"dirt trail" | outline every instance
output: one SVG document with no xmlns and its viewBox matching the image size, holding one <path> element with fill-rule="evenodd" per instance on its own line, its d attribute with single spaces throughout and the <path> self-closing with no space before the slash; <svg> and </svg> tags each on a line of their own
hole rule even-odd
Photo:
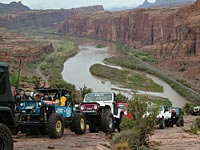
<svg viewBox="0 0 200 150">
<path fill-rule="evenodd" d="M 173 128 L 167 128 L 163 130 L 157 129 L 159 130 L 156 130 L 154 135 L 150 137 L 151 144 L 156 145 L 157 149 L 162 150 L 199 150 L 200 148 L 200 136 L 195 135 L 190 133 L 191 126 L 194 121 L 196 117 L 194 116 L 184 116 L 184 120 L 185 122 L 184 127 L 176 127 L 175 124 Z"/>
<path fill-rule="evenodd" d="M 82 135 L 77 135 L 69 130 L 67 129 L 66 129 L 62 138 L 58 139 L 51 139 L 47 137 L 49 136 L 28 136 L 20 134 L 18 136 L 14 137 L 14 150 L 44 150 L 48 149 L 61 150 L 107 150 L 111 149 L 111 146 L 109 141 L 105 135 L 105 134 L 101 132 L 97 133 L 91 133 L 87 132 L 86 134 Z"/>
</svg>

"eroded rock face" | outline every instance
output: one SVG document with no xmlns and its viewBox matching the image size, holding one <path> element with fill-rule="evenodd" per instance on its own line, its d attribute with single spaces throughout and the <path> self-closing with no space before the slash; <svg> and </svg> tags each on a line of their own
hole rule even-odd
<svg viewBox="0 0 200 150">
<path fill-rule="evenodd" d="M 1 15 L 0 16 L 0 27 L 3 28 L 19 28 L 30 27 L 34 28 L 47 27 L 57 27 L 58 24 L 64 20 L 72 16 L 73 15 L 84 12 L 95 12 L 100 10 L 104 10 L 103 7 L 104 6 L 98 5 L 97 6 L 93 6 L 76 8 L 69 9 L 51 10 L 32 10 L 23 12 L 13 13 L 9 13 Z"/>
<path fill-rule="evenodd" d="M 60 32 L 65 32 L 76 35 L 87 36 L 96 38 L 100 38 L 108 40 L 126 42 L 133 45 L 138 48 L 144 47 L 157 55 L 172 55 L 176 56 L 195 55 L 200 55 L 200 49 L 199 51 L 200 43 L 200 33 L 199 29 L 200 17 L 200 13 L 199 0 L 195 4 L 185 7 L 177 9 L 171 8 L 166 8 L 144 9 L 134 10 L 115 12 L 111 12 L 103 11 L 95 13 L 89 13 L 79 14 L 74 16 L 70 18 L 66 21 L 62 23 L 59 29 Z"/>
</svg>

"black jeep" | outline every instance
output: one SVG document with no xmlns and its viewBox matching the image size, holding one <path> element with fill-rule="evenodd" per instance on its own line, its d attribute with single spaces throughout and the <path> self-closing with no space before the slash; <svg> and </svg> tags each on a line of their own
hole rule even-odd
<svg viewBox="0 0 200 150">
<path fill-rule="evenodd" d="M 170 107 L 169 109 L 171 112 L 171 127 L 172 125 L 172 128 L 175 123 L 177 127 L 184 126 L 184 120 L 181 108 L 175 107 Z"/>
<path fill-rule="evenodd" d="M 0 150 L 12 150 L 13 148 L 13 142 L 12 135 L 11 131 L 15 130 L 16 126 L 17 126 L 16 124 L 14 112 L 15 110 L 15 101 L 13 97 L 11 92 L 11 88 L 9 78 L 8 64 L 0 62 Z"/>
</svg>

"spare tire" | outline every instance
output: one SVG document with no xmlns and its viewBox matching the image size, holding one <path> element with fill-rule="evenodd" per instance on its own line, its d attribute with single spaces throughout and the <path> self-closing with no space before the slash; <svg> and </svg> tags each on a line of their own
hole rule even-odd
<svg viewBox="0 0 200 150">
<path fill-rule="evenodd" d="M 0 150 L 13 150 L 13 141 L 12 134 L 8 127 L 3 124 L 0 124 Z"/>
</svg>

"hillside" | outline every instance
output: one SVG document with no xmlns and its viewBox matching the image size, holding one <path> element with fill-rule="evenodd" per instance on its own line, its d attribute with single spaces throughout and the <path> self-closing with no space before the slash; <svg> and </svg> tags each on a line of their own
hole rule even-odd
<svg viewBox="0 0 200 150">
<path fill-rule="evenodd" d="M 149 3 L 148 0 L 145 0 L 143 4 L 137 7 L 137 9 L 142 8 L 162 7 L 174 7 L 186 5 L 194 3 L 196 0 L 156 0 L 156 2 L 154 3 Z"/>
<path fill-rule="evenodd" d="M 157 58 L 157 61 L 154 65 L 164 71 L 165 71 L 176 79 L 185 82 L 187 81 L 193 89 L 199 92 L 200 86 L 199 82 L 200 82 L 200 34 L 200 0 L 199 0 L 194 4 L 179 8 L 161 8 L 129 10 L 114 12 L 103 11 L 94 13 L 90 13 L 78 14 L 63 22 L 60 26 L 59 31 L 62 33 L 68 33 L 73 35 L 84 36 L 112 41 L 123 42 L 127 43 L 136 48 L 145 49 L 149 51 L 153 56 Z"/>
<path fill-rule="evenodd" d="M 3 13 L 8 13 L 13 12 L 13 13 L 26 11 L 30 10 L 30 8 L 22 4 L 20 0 L 19 2 L 12 2 L 8 4 L 6 4 L 0 3 L 0 14 Z"/>
<path fill-rule="evenodd" d="M 76 8 L 69 9 L 51 10 L 34 10 L 22 11 L 23 9 L 19 12 L 8 11 L 7 13 L 1 14 L 0 15 L 0 28 L 9 28 L 13 29 L 20 28 L 37 28 L 46 27 L 44 28 L 51 27 L 56 27 L 64 20 L 73 15 L 84 12 L 94 12 L 104 10 L 103 6 L 97 5 L 96 6 L 92 6 Z M 6 9 L 6 7 L 3 8 Z"/>
</svg>

